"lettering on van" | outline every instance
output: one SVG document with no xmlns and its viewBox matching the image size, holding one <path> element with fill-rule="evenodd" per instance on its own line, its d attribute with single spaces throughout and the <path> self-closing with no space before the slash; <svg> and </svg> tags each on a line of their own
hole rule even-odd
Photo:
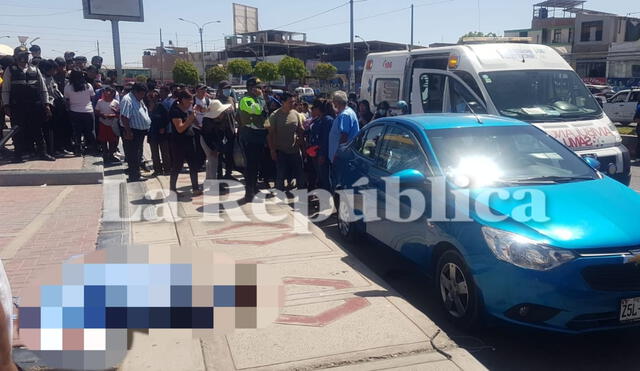
<svg viewBox="0 0 640 371">
<path fill-rule="evenodd" d="M 383 68 L 387 69 L 391 69 L 392 67 L 392 61 L 384 60 L 383 63 Z"/>
<path fill-rule="evenodd" d="M 604 138 L 612 135 L 609 129 L 605 127 L 590 127 L 586 128 L 568 128 L 549 130 L 547 132 L 556 139 L 560 141 L 568 147 L 574 148 L 585 147 L 593 147 L 591 146 L 599 147 L 604 145 L 606 141 Z"/>
</svg>

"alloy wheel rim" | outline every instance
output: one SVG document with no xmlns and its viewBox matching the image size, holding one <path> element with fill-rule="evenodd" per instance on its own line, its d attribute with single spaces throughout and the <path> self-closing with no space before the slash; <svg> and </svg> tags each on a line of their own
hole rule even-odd
<svg viewBox="0 0 640 371">
<path fill-rule="evenodd" d="M 469 302 L 468 283 L 461 269 L 455 264 L 450 262 L 444 265 L 440 273 L 440 286 L 441 296 L 445 307 L 449 313 L 456 318 L 460 318 L 464 316 L 468 310 Z"/>
</svg>

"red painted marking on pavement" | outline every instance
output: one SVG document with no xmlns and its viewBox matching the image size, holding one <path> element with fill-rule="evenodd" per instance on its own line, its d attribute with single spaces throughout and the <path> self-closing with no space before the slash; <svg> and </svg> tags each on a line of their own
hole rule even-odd
<svg viewBox="0 0 640 371">
<path fill-rule="evenodd" d="M 296 233 L 287 233 L 268 240 L 255 241 L 251 240 L 239 240 L 221 239 L 217 239 L 211 240 L 215 243 L 221 244 L 242 245 L 251 245 L 262 246 L 285 240 L 296 236 Z"/>
<path fill-rule="evenodd" d="M 271 239 L 263 240 L 228 239 L 230 238 L 220 239 L 213 239 L 212 242 L 220 244 L 235 245 L 245 245 L 264 246 L 285 240 L 296 236 L 296 233 L 284 233 Z M 279 223 L 243 223 L 225 227 L 220 229 L 207 231 L 207 234 L 215 234 L 248 227 L 270 227 L 276 229 L 290 229 L 290 225 Z"/>
<path fill-rule="evenodd" d="M 344 303 L 334 308 L 329 309 L 321 313 L 314 316 L 300 315 L 289 315 L 283 314 L 274 322 L 282 324 L 288 324 L 308 326 L 318 327 L 322 327 L 339 319 L 366 307 L 370 305 L 369 301 L 365 298 L 359 297 L 350 298 L 344 299 Z"/>
<path fill-rule="evenodd" d="M 287 224 L 279 223 L 254 223 L 248 222 L 250 223 L 239 223 L 226 227 L 220 229 L 212 230 L 207 231 L 208 234 L 213 234 L 220 233 L 247 227 L 272 227 L 276 229 L 287 229 L 291 227 Z"/>
<path fill-rule="evenodd" d="M 328 286 L 333 287 L 335 290 L 349 288 L 354 287 L 352 283 L 346 280 L 328 279 L 313 278 L 293 277 L 284 277 L 283 280 L 284 284 L 291 284 L 313 286 Z"/>
</svg>

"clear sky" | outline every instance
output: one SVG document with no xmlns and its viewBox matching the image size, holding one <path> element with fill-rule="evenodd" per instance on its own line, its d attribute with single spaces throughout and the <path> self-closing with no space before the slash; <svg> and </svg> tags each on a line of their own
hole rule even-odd
<svg viewBox="0 0 640 371">
<path fill-rule="evenodd" d="M 540 1 L 522 0 L 355 0 L 355 33 L 365 39 L 408 43 L 410 35 L 410 3 L 415 4 L 415 42 L 424 45 L 434 42 L 456 42 L 459 36 L 469 31 L 494 32 L 501 36 L 505 29 L 529 28 L 531 22 L 532 5 Z M 0 37 L 7 35 L 12 37 L 0 39 L 0 43 L 15 47 L 18 43 L 17 36 L 41 37 L 35 43 L 42 47 L 44 57 L 61 56 L 66 49 L 89 58 L 97 53 L 97 40 L 106 65 L 114 64 L 110 22 L 83 19 L 81 0 L 0 0 Z M 233 0 L 144 0 L 145 23 L 120 22 L 123 63 L 125 67 L 140 66 L 143 49 L 159 46 L 159 29 L 162 28 L 165 44 L 170 40 L 193 51 L 199 51 L 199 40 L 196 26 L 177 20 L 179 16 L 201 24 L 213 20 L 221 20 L 220 24 L 210 24 L 204 28 L 205 50 L 222 49 L 224 35 L 233 33 L 232 6 Z M 235 2 L 257 7 L 259 11 L 259 24 L 261 29 L 281 28 L 287 31 L 306 32 L 308 41 L 330 43 L 347 42 L 349 38 L 349 9 L 347 0 L 235 0 Z M 633 12 L 640 12 L 640 0 L 588 0 L 585 8 L 624 15 Z M 332 9 L 336 9 L 293 24 L 299 20 Z"/>
</svg>

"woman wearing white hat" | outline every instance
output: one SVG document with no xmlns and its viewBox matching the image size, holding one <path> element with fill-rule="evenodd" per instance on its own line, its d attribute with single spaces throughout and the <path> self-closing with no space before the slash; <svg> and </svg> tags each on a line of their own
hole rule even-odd
<svg viewBox="0 0 640 371">
<path fill-rule="evenodd" d="M 219 100 L 213 99 L 203 117 L 203 126 L 200 141 L 207 158 L 206 165 L 206 179 L 216 179 L 218 165 L 219 155 L 224 149 L 225 132 L 224 131 L 226 123 L 229 118 L 228 114 L 232 111 L 232 104 L 224 104 Z"/>
</svg>

